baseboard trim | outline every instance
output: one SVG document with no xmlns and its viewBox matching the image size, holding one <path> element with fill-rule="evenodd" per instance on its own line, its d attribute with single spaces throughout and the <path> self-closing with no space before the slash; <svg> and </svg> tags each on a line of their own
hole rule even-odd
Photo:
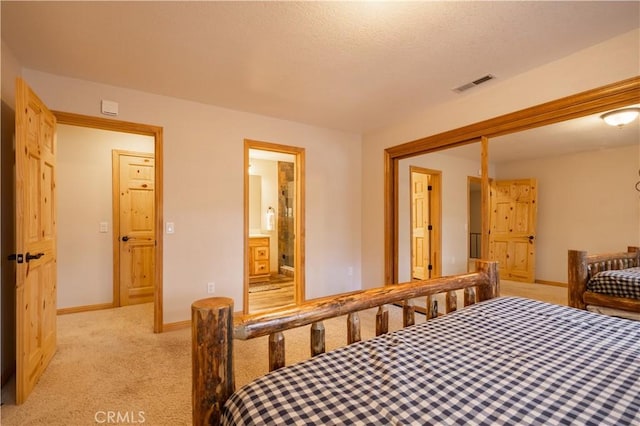
<svg viewBox="0 0 640 426">
<path fill-rule="evenodd" d="M 191 325 L 191 320 L 186 320 L 182 321 L 170 323 L 167 323 L 163 324 L 162 332 L 166 332 L 184 329 L 185 328 L 189 328 Z"/>
<path fill-rule="evenodd" d="M 551 281 L 544 280 L 540 280 L 536 279 L 535 282 L 535 283 L 553 286 L 562 287 L 568 287 L 568 284 L 566 283 Z"/>
<path fill-rule="evenodd" d="M 99 310 L 110 309 L 115 307 L 113 303 L 105 303 L 101 304 L 98 304 L 81 306 L 57 309 L 57 315 L 62 315 L 74 313 L 85 312 Z"/>
</svg>

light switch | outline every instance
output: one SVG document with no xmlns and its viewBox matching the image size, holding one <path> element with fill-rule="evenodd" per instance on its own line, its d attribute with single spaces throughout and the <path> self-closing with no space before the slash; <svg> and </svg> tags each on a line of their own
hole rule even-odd
<svg viewBox="0 0 640 426">
<path fill-rule="evenodd" d="M 108 222 L 100 222 L 99 227 L 99 232 L 102 233 L 107 233 L 108 231 Z"/>
<path fill-rule="evenodd" d="M 172 234 L 175 232 L 174 223 L 172 222 L 166 222 L 166 233 L 168 234 Z"/>
</svg>

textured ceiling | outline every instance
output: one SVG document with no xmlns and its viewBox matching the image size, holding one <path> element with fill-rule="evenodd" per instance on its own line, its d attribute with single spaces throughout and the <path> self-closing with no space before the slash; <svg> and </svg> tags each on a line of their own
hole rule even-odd
<svg viewBox="0 0 640 426">
<path fill-rule="evenodd" d="M 464 95 L 450 90 L 491 72 L 498 82 L 640 26 L 639 2 L 201 2 L 13 2 L 2 0 L 2 38 L 22 64 L 28 68 L 285 119 L 360 133 L 387 125 L 423 109 Z"/>
</svg>

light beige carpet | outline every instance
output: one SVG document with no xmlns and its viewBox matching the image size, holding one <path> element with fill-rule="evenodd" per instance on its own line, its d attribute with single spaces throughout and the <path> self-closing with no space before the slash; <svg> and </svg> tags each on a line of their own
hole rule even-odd
<svg viewBox="0 0 640 426">
<path fill-rule="evenodd" d="M 147 304 L 107 310 L 58 316 L 58 349 L 56 355 L 28 400 L 21 407 L 14 404 L 12 382 L 2 390 L 1 424 L 5 426 L 31 425 L 70 426 L 105 424 L 109 412 L 131 421 L 118 424 L 175 425 L 191 425 L 191 330 L 187 329 L 159 334 L 152 333 L 152 304 Z M 238 387 L 267 372 L 268 346 L 266 337 L 244 342 L 235 341 L 236 386 Z M 566 288 L 502 282 L 502 294 L 519 295 L 559 303 L 566 303 Z M 285 333 L 287 365 L 309 357 L 309 326 Z M 346 323 L 343 317 L 325 322 L 327 350 L 346 345 Z M 361 313 L 362 339 L 373 338 L 375 326 L 375 309 Z M 398 329 L 401 325 L 400 308 L 390 307 L 390 329 Z M 416 322 L 424 322 L 424 316 L 416 315 Z M 563 291 L 565 295 L 563 302 L 560 296 Z"/>
</svg>

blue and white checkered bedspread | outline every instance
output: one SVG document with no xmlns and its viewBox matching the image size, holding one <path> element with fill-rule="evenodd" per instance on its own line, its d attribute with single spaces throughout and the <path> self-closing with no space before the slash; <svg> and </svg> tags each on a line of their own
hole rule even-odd
<svg viewBox="0 0 640 426">
<path fill-rule="evenodd" d="M 479 425 L 512 424 L 640 425 L 640 323 L 525 299 L 513 298 L 498 298 L 466 308 L 452 314 L 363 342 L 351 345 L 271 373 L 238 390 L 228 401 L 223 411 L 223 421 L 229 425 L 354 425 Z"/>
<path fill-rule="evenodd" d="M 640 267 L 636 267 L 627 269 L 617 270 L 603 271 L 596 274 L 591 278 L 587 284 L 587 290 L 598 293 L 612 296 L 635 299 L 640 299 Z"/>
</svg>

